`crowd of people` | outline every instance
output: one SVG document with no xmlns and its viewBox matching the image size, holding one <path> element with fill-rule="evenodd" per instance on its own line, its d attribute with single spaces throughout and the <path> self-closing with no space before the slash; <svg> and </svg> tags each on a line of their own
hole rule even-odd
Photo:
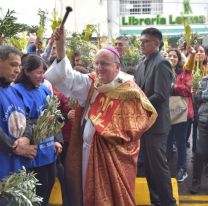
<svg viewBox="0 0 208 206">
<path fill-rule="evenodd" d="M 194 155 L 192 185 L 189 191 L 194 194 L 199 192 L 203 170 L 203 166 L 207 164 L 208 153 L 206 148 L 208 144 L 207 133 L 208 116 L 207 111 L 208 103 L 207 86 L 208 79 L 207 74 L 208 70 L 207 61 L 208 49 L 203 45 L 188 45 L 180 43 L 178 48 L 168 48 L 166 56 L 161 52 L 163 41 L 162 33 L 158 29 L 150 27 L 142 31 L 140 39 L 140 46 L 143 57 L 135 67 L 134 72 L 129 73 L 122 62 L 122 55 L 128 53 L 129 43 L 128 38 L 123 36 L 117 37 L 114 45 L 107 46 L 99 50 L 95 56 L 93 65 L 87 66 L 82 59 L 79 51 L 74 51 L 71 63 L 66 54 L 66 36 L 63 28 L 57 28 L 49 40 L 45 49 L 41 48 L 42 42 L 37 40 L 28 46 L 27 53 L 23 54 L 15 48 L 5 45 L 0 45 L 0 109 L 1 113 L 0 128 L 12 141 L 12 146 L 0 139 L 0 163 L 5 166 L 0 167 L 0 180 L 18 171 L 24 166 L 30 171 L 34 171 L 40 183 L 36 188 L 37 195 L 43 198 L 41 205 L 47 206 L 56 175 L 58 176 L 61 183 L 63 206 L 100 206 L 104 205 L 113 206 L 135 206 L 135 179 L 139 171 L 138 161 L 142 162 L 150 193 L 151 204 L 157 206 L 176 206 L 176 201 L 172 193 L 171 174 L 168 163 L 172 160 L 175 147 L 177 151 L 177 173 L 175 177 L 180 184 L 188 177 L 186 152 L 192 138 L 192 150 Z M 43 110 L 47 107 L 45 103 L 48 97 L 56 94 L 60 102 L 59 108 L 64 118 L 62 130 L 58 133 L 48 137 L 37 144 L 33 145 L 33 127 Z M 5 205 L 10 201 L 0 198 L 0 205 Z M 179 108 L 177 103 L 184 104 L 183 108 Z M 173 103 L 173 98 L 177 98 L 177 102 Z M 181 109 L 176 117 L 177 109 Z"/>
</svg>

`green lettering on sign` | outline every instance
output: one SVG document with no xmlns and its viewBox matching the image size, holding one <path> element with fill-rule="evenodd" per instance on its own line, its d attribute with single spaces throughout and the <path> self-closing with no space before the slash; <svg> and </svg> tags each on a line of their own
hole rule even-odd
<svg viewBox="0 0 208 206">
<path fill-rule="evenodd" d="M 133 23 L 133 25 L 138 25 L 139 24 L 139 20 L 137 18 L 133 17 L 132 19 Z"/>
<path fill-rule="evenodd" d="M 147 25 L 151 25 L 151 22 L 150 18 L 146 18 L 145 20 L 144 18 L 144 23 Z"/>
<path fill-rule="evenodd" d="M 124 15 L 121 19 L 121 24 L 124 26 L 137 26 L 154 25 L 167 25 L 165 24 L 172 25 L 181 25 L 182 23 L 182 18 L 181 16 L 177 16 L 173 17 L 173 15 L 169 15 L 168 17 L 163 17 L 159 15 L 158 15 L 154 17 L 140 18 L 136 16 L 131 16 L 125 17 Z M 185 16 L 185 17 L 190 24 L 205 24 L 206 20 L 205 16 L 201 15 L 199 16 Z"/>
</svg>

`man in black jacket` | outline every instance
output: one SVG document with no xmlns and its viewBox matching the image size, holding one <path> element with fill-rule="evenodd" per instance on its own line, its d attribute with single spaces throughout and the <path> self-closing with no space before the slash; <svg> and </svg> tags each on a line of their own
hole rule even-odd
<svg viewBox="0 0 208 206">
<path fill-rule="evenodd" d="M 172 194 L 171 178 L 167 162 L 166 154 L 166 150 L 167 138 L 170 128 L 169 98 L 171 86 L 172 77 L 171 66 L 169 62 L 160 55 L 159 48 L 162 42 L 162 35 L 160 31 L 155 28 L 148 28 L 142 31 L 140 41 L 141 39 L 141 50 L 144 57 L 143 61 L 137 66 L 135 76 L 136 82 L 144 92 L 151 102 L 155 108 L 158 114 L 158 118 L 154 124 L 142 137 L 142 143 L 143 159 L 147 181 L 150 192 L 150 197 L 152 205 L 161 206 L 175 206 L 176 202 Z"/>
</svg>

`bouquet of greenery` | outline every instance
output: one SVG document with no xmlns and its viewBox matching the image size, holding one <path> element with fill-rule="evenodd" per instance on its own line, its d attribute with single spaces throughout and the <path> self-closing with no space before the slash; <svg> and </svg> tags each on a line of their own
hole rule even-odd
<svg viewBox="0 0 208 206">
<path fill-rule="evenodd" d="M 0 182 L 0 203 L 2 199 L 4 201 L 6 205 L 4 206 L 35 206 L 40 205 L 41 201 L 42 203 L 42 198 L 36 195 L 36 185 L 38 185 L 39 184 L 37 179 L 35 178 L 35 174 L 32 172 L 26 172 L 26 170 L 23 166 L 23 168 L 19 173 L 15 173 L 7 177 L 1 181 Z"/>
<path fill-rule="evenodd" d="M 74 52 L 79 52 L 84 65 L 82 65 L 86 67 L 93 64 L 95 56 L 98 50 L 98 49 L 95 44 L 91 43 L 89 39 L 90 38 L 89 35 L 90 35 L 88 30 L 86 30 L 84 34 L 74 33 L 72 35 L 67 41 L 67 54 L 68 58 L 72 61 L 72 59 Z"/>
<path fill-rule="evenodd" d="M 140 59 L 141 59 L 141 57 L 139 49 L 133 46 L 130 46 L 129 49 L 129 51 L 121 57 L 121 61 L 122 63 L 125 67 L 125 69 L 129 71 L 129 70 L 133 70 L 131 71 L 135 70 L 136 65 L 138 64 Z"/>
<path fill-rule="evenodd" d="M 56 8 L 54 8 L 52 14 L 52 19 L 51 28 L 53 32 L 54 32 L 57 27 L 61 24 L 61 17 L 58 16 L 58 12 L 57 12 Z"/>
<path fill-rule="evenodd" d="M 7 38 L 6 41 L 7 44 L 15 47 L 21 51 L 24 52 L 27 47 L 28 43 L 28 37 L 25 32 L 23 33 L 22 33 L 18 35 L 12 36 L 11 38 Z"/>
<path fill-rule="evenodd" d="M 59 108 L 60 103 L 57 97 L 57 96 L 54 95 L 47 97 L 46 102 L 45 108 L 41 113 L 41 114 L 37 120 L 36 124 L 33 125 L 33 135 L 32 142 L 33 144 L 37 144 L 44 140 L 45 139 L 56 134 L 60 132 L 64 124 L 64 118 L 61 112 L 58 108 Z"/>
<path fill-rule="evenodd" d="M 63 4 L 62 0 L 55 0 L 55 5 L 52 11 L 51 27 L 52 31 L 54 32 L 56 28 L 60 26 L 62 19 Z"/>
<path fill-rule="evenodd" d="M 140 45 L 141 43 L 139 38 L 135 36 L 132 36 L 128 38 L 129 40 L 129 47 L 128 52 L 121 56 L 121 61 L 123 68 L 124 66 L 124 71 L 125 71 L 132 74 L 134 73 L 136 66 L 139 62 L 141 60 L 142 56 L 140 48 Z"/>
<path fill-rule="evenodd" d="M 36 32 L 36 35 L 39 40 L 42 40 L 43 39 L 43 35 L 45 30 L 45 26 L 47 18 L 47 12 L 40 9 L 38 11 L 38 16 L 40 17 L 39 24 L 38 28 Z"/>
</svg>

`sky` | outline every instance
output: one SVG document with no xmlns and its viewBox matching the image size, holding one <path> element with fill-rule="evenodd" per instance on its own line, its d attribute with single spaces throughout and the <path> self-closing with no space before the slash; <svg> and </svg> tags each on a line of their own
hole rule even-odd
<svg viewBox="0 0 208 206">
<path fill-rule="evenodd" d="M 106 13 L 107 11 L 105 6 L 104 8 L 102 3 L 98 3 L 103 1 L 101 0 L 44 0 L 0 0 L 0 9 L 1 7 L 0 16 L 1 17 L 5 15 L 8 8 L 11 10 L 15 10 L 16 14 L 15 15 L 18 19 L 18 23 L 24 23 L 30 25 L 39 25 L 39 20 L 38 11 L 40 7 L 44 11 L 48 11 L 47 17 L 52 19 L 52 12 L 56 5 L 57 10 L 58 10 L 60 15 L 63 16 L 65 12 L 65 6 L 72 6 L 73 10 L 66 22 L 65 27 L 70 29 L 73 32 L 82 32 L 86 25 L 87 24 L 99 24 L 102 30 L 106 32 L 107 31 L 106 26 L 107 19 L 106 18 Z M 47 26 L 46 36 L 50 36 L 52 31 L 50 27 L 52 22 L 48 21 Z M 94 8 L 93 5 L 97 5 Z M 91 2 L 89 3 L 86 2 Z"/>
<path fill-rule="evenodd" d="M 15 10 L 16 13 L 18 17 L 18 21 L 26 23 L 30 25 L 37 24 L 39 20 L 39 18 L 37 15 L 39 7 L 40 8 L 43 10 L 47 9 L 48 11 L 52 11 L 55 5 L 55 1 L 53 0 L 11 0 L 0 0 L 0 7 L 3 11 L 4 14 L 6 12 L 8 8 L 11 10 Z"/>
<path fill-rule="evenodd" d="M 47 14 L 48 19 L 50 17 L 51 19 L 51 14 L 53 9 L 55 6 L 55 0 L 0 0 L 0 6 L 1 10 L 0 15 L 1 17 L 5 15 L 7 11 L 8 7 L 11 10 L 15 10 L 16 14 L 13 16 L 15 16 L 19 19 L 17 21 L 20 23 L 24 23 L 30 25 L 39 25 L 39 16 L 37 15 L 39 8 L 44 11 L 48 10 L 48 16 Z M 48 27 L 50 27 L 50 20 L 48 23 Z"/>
</svg>

